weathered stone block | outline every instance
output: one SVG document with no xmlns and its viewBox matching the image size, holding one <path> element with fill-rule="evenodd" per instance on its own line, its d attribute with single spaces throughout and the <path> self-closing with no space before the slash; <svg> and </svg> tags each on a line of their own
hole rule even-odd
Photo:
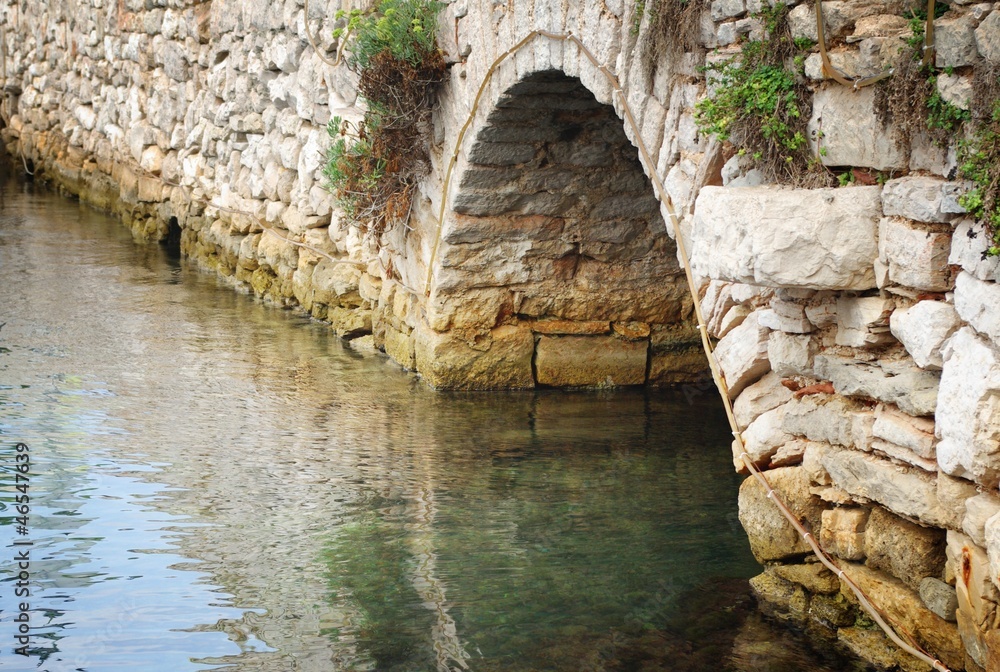
<svg viewBox="0 0 1000 672">
<path fill-rule="evenodd" d="M 919 176 L 908 176 L 890 180 L 885 183 L 882 194 L 883 213 L 887 216 L 897 216 L 923 222 L 950 222 L 956 215 L 941 208 L 951 194 L 952 183 L 939 178 Z"/>
<path fill-rule="evenodd" d="M 450 333 L 438 333 L 420 324 L 416 330 L 415 353 L 416 367 L 425 381 L 433 387 L 443 389 L 508 389 L 530 388 L 534 386 L 531 363 L 534 346 L 534 336 L 527 327 L 506 325 L 493 329 L 480 340 L 471 344 Z"/>
<path fill-rule="evenodd" d="M 789 401 L 793 398 L 793 393 L 781 384 L 781 377 L 771 371 L 755 383 L 746 387 L 733 403 L 734 415 L 740 427 L 747 427 L 760 415 Z"/>
<path fill-rule="evenodd" d="M 985 528 L 987 521 L 1000 512 L 1000 496 L 992 492 L 984 492 L 965 500 L 966 514 L 962 522 L 962 530 L 979 546 L 986 547 Z"/>
<path fill-rule="evenodd" d="M 934 421 L 929 418 L 916 418 L 900 412 L 893 407 L 879 404 L 875 412 L 875 419 L 872 429 L 873 436 L 906 448 L 922 458 L 934 459 L 935 455 Z"/>
<path fill-rule="evenodd" d="M 745 388 L 771 369 L 767 354 L 767 347 L 769 330 L 759 325 L 756 313 L 749 316 L 740 326 L 735 328 L 720 341 L 715 351 L 715 355 L 728 386 L 730 398 L 735 398 Z"/>
<path fill-rule="evenodd" d="M 935 20 L 935 64 L 938 68 L 957 67 L 972 65 L 978 55 L 975 32 L 977 25 L 977 20 L 970 14 L 961 14 L 956 16 L 942 18 Z"/>
<path fill-rule="evenodd" d="M 839 592 L 840 583 L 837 577 L 823 565 L 819 563 L 776 565 L 770 568 L 776 574 L 784 579 L 803 586 L 811 593 L 816 594 L 830 595 Z M 824 528 L 826 519 L 824 514 L 823 521 Z"/>
<path fill-rule="evenodd" d="M 768 187 L 727 188 L 707 186 L 702 189 L 697 200 L 692 232 L 691 253 L 693 267 L 698 274 L 711 278 L 772 287 L 804 287 L 818 289 L 867 289 L 875 287 L 873 265 L 877 255 L 876 224 L 881 212 L 879 187 L 860 187 L 844 190 L 825 189 L 803 190 Z"/>
<path fill-rule="evenodd" d="M 947 534 L 947 550 L 949 569 L 949 575 L 954 577 L 960 611 L 976 623 L 981 623 L 996 611 L 996 602 L 1000 597 L 996 585 L 996 557 L 977 545 L 968 537 L 961 533 L 949 530 Z M 987 538 L 989 543 L 992 526 L 987 525 Z"/>
<path fill-rule="evenodd" d="M 883 573 L 864 566 L 845 563 L 845 572 L 869 597 L 880 609 L 912 635 L 920 646 L 931 652 L 946 665 L 954 669 L 964 669 L 965 653 L 963 643 L 954 625 L 946 621 L 925 607 L 916 591 L 910 589 L 901 582 Z M 910 664 L 911 659 L 902 659 L 896 663 Z M 846 586 L 842 592 L 849 594 Z"/>
<path fill-rule="evenodd" d="M 746 478 L 741 485 L 738 498 L 740 520 L 749 537 L 751 550 L 760 563 L 804 555 L 810 551 L 809 546 L 768 497 L 766 491 L 756 478 Z M 814 531 L 819 529 L 823 502 L 809 492 L 809 480 L 802 467 L 784 467 L 770 470 L 767 474 L 770 484 L 794 514 L 805 520 Z"/>
<path fill-rule="evenodd" d="M 945 550 L 945 530 L 922 527 L 892 514 L 880 507 L 874 507 L 866 527 L 864 548 L 867 559 L 866 563 L 870 568 L 886 571 L 914 589 L 918 589 L 922 578 L 942 575 L 946 559 Z"/>
<path fill-rule="evenodd" d="M 539 384 L 559 386 L 608 386 L 641 384 L 645 381 L 648 346 L 648 341 L 633 341 L 610 336 L 546 336 L 541 337 L 538 342 L 535 363 Z"/>
<path fill-rule="evenodd" d="M 742 433 L 743 449 L 758 468 L 765 468 L 773 455 L 784 445 L 794 438 L 782 429 L 782 422 L 788 406 L 780 406 L 764 413 L 752 422 Z M 732 446 L 735 470 L 739 473 L 749 473 L 739 448 L 739 443 L 734 439 Z"/>
<path fill-rule="evenodd" d="M 837 300 L 837 323 L 836 344 L 851 347 L 861 347 L 883 345 L 894 340 L 889 328 L 889 318 L 895 304 L 891 298 L 875 297 L 857 297 L 843 296 Z"/>
<path fill-rule="evenodd" d="M 894 512 L 934 526 L 943 526 L 947 518 L 937 497 L 936 479 L 920 469 L 905 467 L 886 460 L 852 450 L 834 449 L 821 452 L 820 462 L 829 475 L 833 484 L 849 493 L 854 497 L 877 502 Z"/>
<path fill-rule="evenodd" d="M 888 265 L 889 278 L 893 283 L 930 291 L 946 291 L 952 288 L 951 272 L 948 263 L 951 241 L 951 233 L 926 230 L 911 225 L 909 220 L 888 217 L 881 220 L 879 228 L 879 258 Z"/>
<path fill-rule="evenodd" d="M 969 327 L 962 327 L 945 346 L 936 430 L 941 439 L 937 446 L 937 457 L 942 470 L 950 474 L 967 478 L 987 487 L 995 487 L 1000 481 L 1000 358 L 995 348 L 979 336 Z"/>
<path fill-rule="evenodd" d="M 874 112 L 874 87 L 868 87 L 856 91 L 838 84 L 834 84 L 817 92 L 814 97 L 812 116 L 807 127 L 816 154 L 822 146 L 826 154 L 819 157 L 825 166 L 845 166 L 866 167 L 878 170 L 891 170 L 905 168 L 906 156 L 896 145 L 889 129 L 883 127 Z"/>
<path fill-rule="evenodd" d="M 958 608 L 958 600 L 955 588 L 935 577 L 928 576 L 921 580 L 918 591 L 924 605 L 932 612 L 947 621 L 952 622 L 956 620 L 956 612 Z"/>
<path fill-rule="evenodd" d="M 937 404 L 939 376 L 936 372 L 922 370 L 909 361 L 887 361 L 868 363 L 857 361 L 851 358 L 834 355 L 818 354 L 815 358 L 815 372 L 817 377 L 832 382 L 836 391 L 842 395 L 869 397 L 887 403 L 896 405 L 905 413 L 915 416 L 933 415 Z"/>
<path fill-rule="evenodd" d="M 925 300 L 906 308 L 899 308 L 890 317 L 890 328 L 893 335 L 902 343 L 917 365 L 924 369 L 940 370 L 943 365 L 941 350 L 944 344 L 959 327 L 962 323 L 954 306 L 944 302 Z"/>
<path fill-rule="evenodd" d="M 976 224 L 972 219 L 964 219 L 957 226 L 952 239 L 951 252 L 949 256 L 949 264 L 960 266 L 966 271 L 980 280 L 1000 281 L 1000 258 L 983 255 L 990 245 L 989 237 L 983 226 Z"/>
<path fill-rule="evenodd" d="M 854 447 L 860 450 L 868 450 L 871 442 L 874 414 L 870 411 L 859 409 L 843 398 L 833 397 L 822 399 L 807 397 L 801 400 L 789 403 L 784 417 L 783 428 L 787 433 L 803 436 L 812 441 L 818 441 L 846 447 Z"/>
<path fill-rule="evenodd" d="M 768 344 L 768 355 L 772 369 L 778 376 L 786 377 L 795 375 L 812 376 L 813 360 L 818 348 L 818 344 L 815 339 L 809 336 L 797 336 L 778 331 L 770 333 Z"/>
<path fill-rule="evenodd" d="M 968 273 L 962 271 L 957 278 L 955 290 L 955 307 L 960 317 L 966 321 L 981 334 L 989 338 L 994 345 L 1000 344 L 1000 313 L 997 309 L 1000 304 L 1000 284 L 980 280 Z"/>
<path fill-rule="evenodd" d="M 839 507 L 823 511 L 820 539 L 821 546 L 830 553 L 842 559 L 853 561 L 863 560 L 865 556 L 864 544 L 865 532 L 870 513 L 868 508 L 855 508 Z"/>
<path fill-rule="evenodd" d="M 992 63 L 996 64 L 1000 64 L 1000 13 L 993 11 L 979 24 L 974 33 L 978 53 Z"/>
<path fill-rule="evenodd" d="M 479 141 L 473 144 L 469 151 L 468 158 L 469 162 L 475 164 L 505 166 L 522 164 L 534 158 L 537 149 L 533 144 L 488 142 Z"/>
</svg>

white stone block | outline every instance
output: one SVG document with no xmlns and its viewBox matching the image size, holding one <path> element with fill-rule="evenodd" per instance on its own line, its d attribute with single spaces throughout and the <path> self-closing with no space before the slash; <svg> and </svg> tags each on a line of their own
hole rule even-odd
<svg viewBox="0 0 1000 672">
<path fill-rule="evenodd" d="M 956 310 L 959 316 L 973 327 L 981 334 L 989 338 L 995 346 L 1000 345 L 1000 296 L 1000 284 L 981 280 L 963 271 L 957 278 L 954 297 Z"/>
<path fill-rule="evenodd" d="M 879 187 L 805 190 L 769 187 L 733 188 L 707 186 L 702 189 L 697 200 L 692 235 L 692 264 L 699 275 L 717 279 L 773 287 L 803 287 L 817 289 L 869 289 L 875 286 L 873 264 L 877 255 L 876 223 L 881 211 Z"/>
<path fill-rule="evenodd" d="M 754 382 L 771 369 L 767 354 L 767 347 L 769 330 L 760 325 L 756 313 L 747 317 L 745 321 L 719 341 L 715 354 L 728 385 L 730 398 L 734 398 L 748 385 Z"/>
<path fill-rule="evenodd" d="M 934 422 L 929 418 L 917 418 L 903 413 L 891 406 L 879 405 L 875 413 L 875 419 L 872 429 L 873 436 L 888 441 L 906 448 L 921 457 L 931 459 L 935 457 L 934 442 Z"/>
<path fill-rule="evenodd" d="M 920 176 L 908 176 L 887 181 L 882 192 L 883 213 L 888 216 L 898 216 L 923 222 L 948 222 L 954 219 L 954 214 L 942 210 L 942 206 L 951 193 L 950 182 L 939 178 Z"/>
<path fill-rule="evenodd" d="M 813 360 L 818 347 L 814 338 L 804 335 L 794 335 L 779 331 L 775 331 L 770 334 L 768 345 L 768 354 L 772 370 L 778 375 L 784 377 L 797 375 L 811 376 L 813 372 Z"/>
<path fill-rule="evenodd" d="M 937 446 L 937 455 L 940 466 L 946 473 L 967 478 L 987 487 L 996 487 L 1000 480 L 1000 357 L 996 349 L 969 327 L 963 327 L 948 342 L 943 352 L 944 365 L 940 384 L 936 431 L 941 440 Z"/>
<path fill-rule="evenodd" d="M 837 323 L 836 344 L 851 347 L 863 347 L 881 345 L 892 342 L 893 338 L 889 330 L 889 319 L 895 304 L 892 298 L 875 297 L 840 297 L 837 302 Z"/>
<path fill-rule="evenodd" d="M 951 233 L 927 230 L 913 226 L 907 219 L 887 217 L 881 220 L 879 227 L 879 257 L 888 267 L 888 277 L 892 283 L 929 291 L 948 291 L 952 285 L 951 272 L 948 263 L 951 241 Z"/>
<path fill-rule="evenodd" d="M 943 302 L 925 300 L 906 308 L 897 309 L 890 317 L 890 326 L 892 334 L 902 343 L 917 365 L 925 369 L 940 370 L 943 364 L 941 350 L 946 340 L 960 327 L 961 321 L 953 305 Z"/>
<path fill-rule="evenodd" d="M 906 167 L 906 154 L 897 147 L 889 129 L 883 127 L 874 112 L 874 87 L 867 87 L 857 91 L 835 83 L 815 93 L 813 104 L 813 113 L 808 125 L 808 133 L 816 153 L 822 148 L 826 151 L 820 158 L 824 166 L 838 166 L 867 167 L 877 170 L 892 170 Z"/>
<path fill-rule="evenodd" d="M 1000 281 L 1000 257 L 991 257 L 983 255 L 990 245 L 988 236 L 982 226 L 969 219 L 964 219 L 956 227 L 952 240 L 948 264 L 960 266 L 967 272 L 981 280 L 987 280 Z"/>
</svg>

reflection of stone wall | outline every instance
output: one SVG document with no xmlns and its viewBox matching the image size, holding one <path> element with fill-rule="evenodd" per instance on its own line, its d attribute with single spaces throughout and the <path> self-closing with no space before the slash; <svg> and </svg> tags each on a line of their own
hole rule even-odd
<svg viewBox="0 0 1000 672">
<path fill-rule="evenodd" d="M 328 51 L 334 2 L 284 3 L 89 1 L 67 10 L 4 0 L 8 97 L 5 141 L 61 185 L 119 213 L 140 238 L 162 239 L 172 216 L 182 228 L 183 251 L 260 295 L 305 308 L 350 339 L 368 336 L 396 360 L 440 387 L 514 387 L 677 380 L 700 368 L 670 240 L 664 236 L 632 145 L 643 139 L 655 170 L 677 205 L 702 285 L 702 301 L 749 449 L 856 579 L 932 651 L 955 668 L 997 665 L 1000 558 L 1000 363 L 998 266 L 982 256 L 986 238 L 957 204 L 954 147 L 939 146 L 919 134 L 904 148 L 874 115 L 874 89 L 851 90 L 826 78 L 816 52 L 804 61 L 804 76 L 814 94 L 811 126 L 821 163 L 875 184 L 804 191 L 768 186 L 695 128 L 693 106 L 706 87 L 697 65 L 738 53 L 739 41 L 762 29 L 742 0 L 704 2 L 698 53 L 650 59 L 651 18 L 630 2 L 555 3 L 547 0 L 448 4 L 440 30 L 453 65 L 435 111 L 431 169 L 414 204 L 410 225 L 386 233 L 380 253 L 332 209 L 318 173 L 331 113 L 357 118 L 351 74 L 323 63 L 307 42 L 305 18 Z M 863 655 L 875 657 L 882 635 L 854 627 L 853 607 L 830 577 L 801 562 L 803 551 L 749 481 L 741 494 L 744 521 L 766 572 L 754 583 L 765 603 L 787 617 L 820 622 Z M 906 40 L 905 2 L 826 2 L 832 62 L 850 76 L 880 72 Z M 967 108 L 975 64 L 997 59 L 1000 12 L 991 5 L 954 2 L 937 26 L 940 95 Z M 577 35 L 623 86 L 623 97 L 574 44 L 538 37 L 493 70 L 495 60 L 535 28 Z M 794 36 L 813 37 L 812 3 L 797 2 L 790 13 Z M 217 206 L 254 212 L 264 225 L 335 258 L 339 264 L 264 231 L 258 222 Z M 463 145 L 454 150 L 480 86 L 492 70 Z M 455 160 L 455 177 L 441 209 L 445 170 Z M 624 100 L 636 118 L 638 133 L 622 123 Z"/>
</svg>

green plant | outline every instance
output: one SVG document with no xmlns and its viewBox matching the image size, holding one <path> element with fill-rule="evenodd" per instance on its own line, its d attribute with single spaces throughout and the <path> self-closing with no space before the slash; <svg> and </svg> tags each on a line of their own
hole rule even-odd
<svg viewBox="0 0 1000 672">
<path fill-rule="evenodd" d="M 696 105 L 695 120 L 701 130 L 736 145 L 743 156 L 749 156 L 771 180 L 801 182 L 814 165 L 806 137 L 806 125 L 809 114 L 809 93 L 786 64 L 798 54 L 799 43 L 792 38 L 786 22 L 788 10 L 784 4 L 778 3 L 757 15 L 764 28 L 764 39 L 744 43 L 739 56 L 706 67 L 708 81 L 715 91 Z"/>
<path fill-rule="evenodd" d="M 428 165 L 426 143 L 422 130 L 426 122 L 434 89 L 445 77 L 446 65 L 437 45 L 435 31 L 437 16 L 443 5 L 431 0 L 381 0 L 369 11 L 338 12 L 337 19 L 346 23 L 334 32 L 336 38 L 350 40 L 347 65 L 359 74 L 359 92 L 367 107 L 363 120 L 353 125 L 335 117 L 327 127 L 332 141 L 324 171 L 329 188 L 347 215 L 378 243 L 382 233 L 393 223 L 408 216 L 414 186 Z"/>
<path fill-rule="evenodd" d="M 855 183 L 856 179 L 853 170 L 848 170 L 838 175 L 838 185 L 841 187 L 845 187 Z"/>
<path fill-rule="evenodd" d="M 969 139 L 960 142 L 958 148 L 960 176 L 972 182 L 972 187 L 959 197 L 959 203 L 979 222 L 985 226 L 990 238 L 990 244 L 984 254 L 991 256 L 1000 256 L 1000 200 L 997 193 L 1000 188 L 1000 101 L 996 101 L 994 105 L 992 114 L 988 121 L 981 125 Z"/>
<path fill-rule="evenodd" d="M 965 122 L 971 119 L 970 111 L 958 107 L 943 99 L 937 86 L 937 74 L 929 74 L 928 83 L 931 92 L 926 101 L 927 113 L 926 121 L 928 129 L 944 131 L 949 134 L 957 130 Z"/>
</svg>

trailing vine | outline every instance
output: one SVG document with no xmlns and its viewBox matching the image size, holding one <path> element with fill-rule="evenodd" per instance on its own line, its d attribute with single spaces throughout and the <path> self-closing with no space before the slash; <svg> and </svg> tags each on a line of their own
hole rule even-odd
<svg viewBox="0 0 1000 672">
<path fill-rule="evenodd" d="M 347 66 L 359 74 L 359 93 L 368 108 L 360 122 L 351 123 L 339 117 L 332 118 L 328 128 L 332 141 L 324 171 L 329 189 L 349 219 L 379 245 L 383 233 L 395 223 L 405 220 L 409 212 L 416 183 L 429 169 L 426 134 L 430 112 L 430 104 L 436 87 L 446 77 L 446 65 L 436 40 L 436 21 L 443 4 L 432 0 L 379 0 L 370 11 L 338 12 L 337 19 L 346 23 L 333 34 L 338 38 L 349 39 Z"/>
</svg>

